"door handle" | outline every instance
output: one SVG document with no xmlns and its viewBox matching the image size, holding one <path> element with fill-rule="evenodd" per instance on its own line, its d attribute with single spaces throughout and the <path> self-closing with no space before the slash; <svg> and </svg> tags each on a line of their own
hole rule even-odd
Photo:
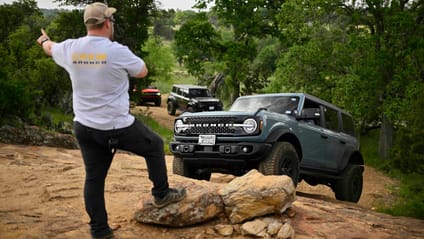
<svg viewBox="0 0 424 239">
<path fill-rule="evenodd" d="M 323 134 L 321 134 L 321 138 L 327 139 L 329 137 L 327 135 Z"/>
<path fill-rule="evenodd" d="M 342 140 L 338 141 L 342 144 L 346 144 L 346 141 Z"/>
</svg>

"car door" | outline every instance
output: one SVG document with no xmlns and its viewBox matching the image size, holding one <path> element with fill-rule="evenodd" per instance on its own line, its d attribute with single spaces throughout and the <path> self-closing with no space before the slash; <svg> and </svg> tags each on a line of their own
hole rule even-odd
<svg viewBox="0 0 424 239">
<path fill-rule="evenodd" d="M 330 171 L 337 171 L 339 167 L 338 167 L 342 161 L 343 155 L 347 147 L 346 144 L 346 140 L 342 136 L 340 131 L 341 127 L 340 112 L 335 109 L 325 106 L 323 106 L 323 121 L 324 119 L 323 130 L 321 136 L 323 147 L 325 157 L 322 163 L 322 167 Z"/>
<path fill-rule="evenodd" d="M 188 106 L 188 102 L 190 101 L 190 95 L 189 91 L 190 92 L 188 88 L 184 89 L 182 89 L 180 101 L 181 108 L 185 110 L 186 110 Z"/>
<path fill-rule="evenodd" d="M 323 138 L 323 134 L 328 135 L 323 131 L 326 130 L 322 127 L 323 117 L 321 112 L 323 108 L 318 105 L 314 104 L 315 105 L 309 105 L 308 107 L 317 109 L 319 112 L 319 118 L 314 120 L 308 119 L 303 119 L 298 122 L 298 126 L 293 128 L 297 129 L 296 134 L 299 138 L 302 145 L 303 158 L 301 162 L 301 168 L 305 168 L 318 169 L 324 168 L 327 156 L 325 155 L 327 151 L 323 146 L 325 143 Z M 314 103 L 308 102 L 310 104 Z"/>
</svg>

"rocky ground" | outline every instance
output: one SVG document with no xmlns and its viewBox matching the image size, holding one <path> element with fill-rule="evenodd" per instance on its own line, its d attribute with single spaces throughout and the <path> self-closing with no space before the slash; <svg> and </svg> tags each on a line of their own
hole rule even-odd
<svg viewBox="0 0 424 239">
<path fill-rule="evenodd" d="M 79 150 L 37 146 L 0 144 L 0 239 L 53 238 L 89 238 L 88 227 L 88 218 L 85 213 L 82 197 L 84 171 Z M 336 201 L 333 194 L 301 184 L 297 193 L 297 198 L 293 205 L 295 216 L 290 219 L 297 238 L 424 238 L 424 221 L 407 218 L 393 217 L 375 212 L 371 209 L 378 200 L 390 198 L 390 191 L 386 188 L 394 185 L 392 181 L 373 169 L 365 168 L 365 185 L 363 195 L 359 204 L 345 203 Z M 118 152 L 113 162 L 107 179 L 106 198 L 110 221 L 115 228 L 119 228 L 116 232 L 118 238 L 133 239 L 141 238 L 152 239 L 182 239 L 223 238 L 213 230 L 217 224 L 228 224 L 228 220 L 222 217 L 190 227 L 174 228 L 139 223 L 134 220 L 134 214 L 141 204 L 140 199 L 150 192 L 151 184 L 148 178 L 144 159 L 124 152 Z M 167 156 L 167 162 L 171 186 L 178 184 L 182 177 L 171 174 L 171 156 Z M 216 183 L 227 183 L 233 178 L 227 175 L 213 174 L 212 181 Z M 250 238 L 235 233 L 232 238 Z"/>
</svg>

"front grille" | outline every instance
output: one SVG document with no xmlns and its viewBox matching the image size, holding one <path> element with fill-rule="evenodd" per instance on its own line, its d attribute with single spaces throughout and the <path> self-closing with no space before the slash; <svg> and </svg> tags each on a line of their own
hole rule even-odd
<svg viewBox="0 0 424 239">
<path fill-rule="evenodd" d="M 184 119 L 184 123 L 192 126 L 177 135 L 196 135 L 205 134 L 226 135 L 238 135 L 245 134 L 241 127 L 233 125 L 236 124 L 240 124 L 244 122 L 244 117 L 186 117 Z"/>
<path fill-rule="evenodd" d="M 242 118 L 234 117 L 186 117 L 188 118 L 184 118 L 184 123 L 189 124 L 201 124 L 205 123 L 212 124 L 223 124 L 236 123 L 236 122 L 240 123 L 244 120 Z"/>
</svg>

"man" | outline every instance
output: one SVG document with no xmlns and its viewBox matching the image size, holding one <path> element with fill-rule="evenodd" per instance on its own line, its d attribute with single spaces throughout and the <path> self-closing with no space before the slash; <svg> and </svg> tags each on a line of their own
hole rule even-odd
<svg viewBox="0 0 424 239">
<path fill-rule="evenodd" d="M 132 152 L 145 158 L 148 170 L 149 178 L 153 183 L 152 191 L 154 206 L 161 207 L 182 200 L 186 195 L 185 189 L 173 189 L 169 187 L 162 139 L 142 123 L 136 120 L 129 112 L 129 99 L 128 90 L 129 84 L 128 75 L 139 78 L 145 77 L 148 71 L 143 60 L 133 54 L 127 47 L 112 41 L 114 33 L 114 20 L 113 15 L 117 10 L 102 3 L 97 2 L 86 6 L 84 13 L 84 21 L 87 31 L 87 35 L 77 39 L 69 39 L 59 43 L 51 41 L 43 29 L 42 34 L 37 40 L 47 55 L 51 56 L 56 63 L 67 70 L 71 78 L 73 93 L 74 127 L 76 137 L 78 141 L 84 162 L 86 175 L 84 189 L 84 198 L 86 210 L 90 218 L 90 230 L 93 238 L 113 238 L 113 233 L 108 224 L 104 195 L 105 180 L 116 149 L 120 149 Z"/>
</svg>

